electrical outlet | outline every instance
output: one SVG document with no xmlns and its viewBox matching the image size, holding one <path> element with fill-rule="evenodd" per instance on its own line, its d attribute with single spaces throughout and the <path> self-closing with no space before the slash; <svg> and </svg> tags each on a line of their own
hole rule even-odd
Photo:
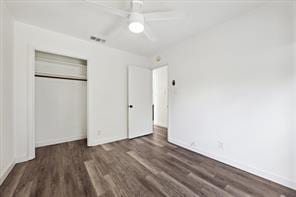
<svg viewBox="0 0 296 197">
<path fill-rule="evenodd" d="M 224 143 L 220 141 L 218 141 L 218 148 L 223 150 L 224 148 Z"/>
</svg>

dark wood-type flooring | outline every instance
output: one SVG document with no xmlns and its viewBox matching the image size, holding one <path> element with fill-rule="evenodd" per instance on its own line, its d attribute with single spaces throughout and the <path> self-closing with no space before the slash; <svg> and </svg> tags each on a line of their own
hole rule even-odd
<svg viewBox="0 0 296 197">
<path fill-rule="evenodd" d="M 34 160 L 16 165 L 0 188 L 0 197 L 7 197 L 15 196 L 20 197 L 27 197 L 31 196 L 40 197 L 73 197 L 96 196 L 137 197 L 155 197 L 162 196 L 179 197 L 208 196 L 212 197 L 217 196 L 233 196 L 237 197 L 241 196 L 292 197 L 296 197 L 296 191 L 287 188 L 208 158 L 168 143 L 167 140 L 166 130 L 156 127 L 154 134 L 131 140 L 125 140 L 94 147 L 87 147 L 85 140 L 66 143 L 39 148 L 36 151 L 37 156 Z"/>
</svg>

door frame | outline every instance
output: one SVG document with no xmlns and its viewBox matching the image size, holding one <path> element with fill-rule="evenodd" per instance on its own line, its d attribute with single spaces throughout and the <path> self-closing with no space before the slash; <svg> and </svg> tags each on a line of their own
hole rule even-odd
<svg viewBox="0 0 296 197">
<path fill-rule="evenodd" d="M 170 101 L 169 103 L 170 99 L 170 85 L 169 80 L 170 82 L 169 75 L 169 65 L 168 63 L 164 63 L 166 64 L 159 65 L 152 68 L 152 76 L 153 74 L 153 70 L 159 69 L 165 67 L 167 67 L 167 125 L 166 130 L 167 128 L 167 133 L 169 136 L 169 117 L 170 105 Z M 154 90 L 152 90 L 152 97 L 154 94 Z M 152 84 L 153 82 L 153 75 L 152 77 Z M 153 122 L 153 127 L 154 125 L 154 120 Z M 153 115 L 155 118 L 154 114 Z M 154 103 L 153 104 L 154 106 Z M 154 110 L 155 112 L 155 109 Z"/>
<path fill-rule="evenodd" d="M 90 133 L 89 127 L 90 125 L 91 99 L 90 92 L 90 84 L 91 78 L 89 66 L 89 60 L 90 58 L 86 55 L 81 55 L 80 53 L 76 53 L 71 50 L 60 49 L 57 47 L 40 46 L 34 45 L 29 45 L 28 49 L 28 53 L 29 59 L 28 57 L 27 80 L 27 133 L 28 131 L 27 140 L 27 158 L 22 159 L 25 161 L 35 159 L 35 150 L 36 146 L 35 139 L 35 55 L 36 51 L 40 51 L 50 53 L 71 57 L 86 60 L 87 62 L 87 82 L 86 80 L 87 86 L 87 104 L 86 108 L 87 112 L 87 125 L 86 123 L 87 131 L 87 139 L 89 139 Z M 88 144 L 89 146 L 89 140 L 87 140 Z"/>
</svg>

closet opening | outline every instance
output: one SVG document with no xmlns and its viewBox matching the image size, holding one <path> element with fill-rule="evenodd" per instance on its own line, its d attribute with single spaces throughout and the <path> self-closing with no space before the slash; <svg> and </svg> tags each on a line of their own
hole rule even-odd
<svg viewBox="0 0 296 197">
<path fill-rule="evenodd" d="M 67 142 L 84 139 L 87 137 L 87 60 L 40 51 L 35 51 L 34 90 L 34 113 L 35 148 L 45 146 Z"/>
</svg>

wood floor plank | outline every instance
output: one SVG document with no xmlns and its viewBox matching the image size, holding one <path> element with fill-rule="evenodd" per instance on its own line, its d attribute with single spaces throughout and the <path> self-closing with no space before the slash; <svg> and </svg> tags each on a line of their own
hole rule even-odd
<svg viewBox="0 0 296 197">
<path fill-rule="evenodd" d="M 203 184 L 204 186 L 204 188 L 209 188 L 209 190 L 213 193 L 218 194 L 224 197 L 233 197 L 232 195 L 228 193 L 224 190 L 220 188 L 208 181 L 192 173 L 190 173 L 190 174 L 186 176 L 189 177 Z"/>
<path fill-rule="evenodd" d="M 18 197 L 30 197 L 31 195 L 32 188 L 33 182 L 32 180 L 31 182 L 27 183 L 22 189 L 14 193 L 16 194 L 13 196 Z"/>
<path fill-rule="evenodd" d="M 228 185 L 225 187 L 225 191 L 226 191 L 234 196 L 249 197 L 251 197 L 251 195 L 241 190 L 230 185 Z"/>
<path fill-rule="evenodd" d="M 104 176 L 105 179 L 109 185 L 109 186 L 111 190 L 111 191 L 115 197 L 128 197 L 128 194 L 121 189 L 117 187 L 113 180 L 112 181 L 112 177 L 108 174 Z"/>
<path fill-rule="evenodd" d="M 103 178 L 102 179 L 102 174 L 97 170 L 96 165 L 94 160 L 89 160 L 91 161 L 85 161 L 84 163 L 86 167 L 88 174 L 91 180 L 92 184 L 95 189 L 97 196 L 101 196 L 103 194 L 109 189 L 107 184 Z"/>
<path fill-rule="evenodd" d="M 124 171 L 122 167 L 118 165 L 116 166 L 115 166 L 110 174 L 110 176 L 117 187 L 118 188 L 126 193 L 130 197 L 144 196 L 143 197 L 153 196 L 153 192 L 152 194 L 143 184 L 138 181 L 137 177 L 132 175 L 130 170 L 129 172 Z"/>
<path fill-rule="evenodd" d="M 22 177 L 26 167 L 26 164 L 17 164 L 12 171 L 9 176 L 0 188 L 0 196 L 4 196 L 11 197 L 13 196 L 16 189 L 20 181 L 21 177 Z"/>
<path fill-rule="evenodd" d="M 296 191 L 222 163 L 201 155 L 171 144 L 167 140 L 167 130 L 160 127 L 154 127 L 154 134 L 130 140 L 125 140 L 87 148 L 86 141 L 82 140 L 49 146 L 36 149 L 36 159 L 23 163 L 17 164 L 4 182 L 0 187 L 0 197 L 6 197 L 85 197 L 190 197 L 194 196 L 209 197 L 296 197 Z"/>
<path fill-rule="evenodd" d="M 157 141 L 147 138 L 143 138 L 143 140 L 151 144 L 156 146 L 163 147 L 164 146 L 161 142 Z"/>
<path fill-rule="evenodd" d="M 139 156 L 136 152 L 130 151 L 126 153 L 136 160 L 146 168 L 154 174 L 158 174 L 160 171 L 151 164 L 150 162 L 145 160 Z"/>
<path fill-rule="evenodd" d="M 218 180 L 223 180 L 223 181 L 228 183 L 233 186 L 247 192 L 248 193 L 255 196 L 270 196 L 270 197 L 274 196 L 278 196 L 281 194 L 276 190 L 271 190 L 266 187 L 258 182 L 254 180 L 250 177 L 251 178 L 245 178 L 245 177 L 238 174 L 234 171 L 228 170 L 223 167 L 222 168 L 217 165 L 212 166 L 212 164 L 208 164 L 202 163 L 200 165 L 206 168 L 210 171 L 215 172 L 215 178 Z"/>
<path fill-rule="evenodd" d="M 147 181 L 149 181 L 151 184 L 152 185 L 160 191 L 164 196 L 169 197 L 170 195 L 165 189 L 162 184 L 159 184 L 155 178 L 153 176 L 149 175 L 145 177 Z"/>
<path fill-rule="evenodd" d="M 161 172 L 159 176 L 160 176 L 167 180 L 177 187 L 179 192 L 182 192 L 184 196 L 199 197 L 199 195 L 195 193 L 183 184 L 181 183 L 177 180 L 171 176 L 164 172 Z"/>
<path fill-rule="evenodd" d="M 192 171 L 202 173 L 206 176 L 214 178 L 215 176 L 214 174 L 201 167 L 200 165 L 196 165 L 193 163 L 181 157 L 181 158 L 171 153 L 168 153 L 168 157 L 169 156 L 176 159 L 177 160 L 185 165 L 185 167 L 189 169 L 192 173 Z"/>
<path fill-rule="evenodd" d="M 100 145 L 102 146 L 104 150 L 108 151 L 112 150 L 113 147 L 109 144 L 103 144 L 105 145 Z"/>
</svg>

